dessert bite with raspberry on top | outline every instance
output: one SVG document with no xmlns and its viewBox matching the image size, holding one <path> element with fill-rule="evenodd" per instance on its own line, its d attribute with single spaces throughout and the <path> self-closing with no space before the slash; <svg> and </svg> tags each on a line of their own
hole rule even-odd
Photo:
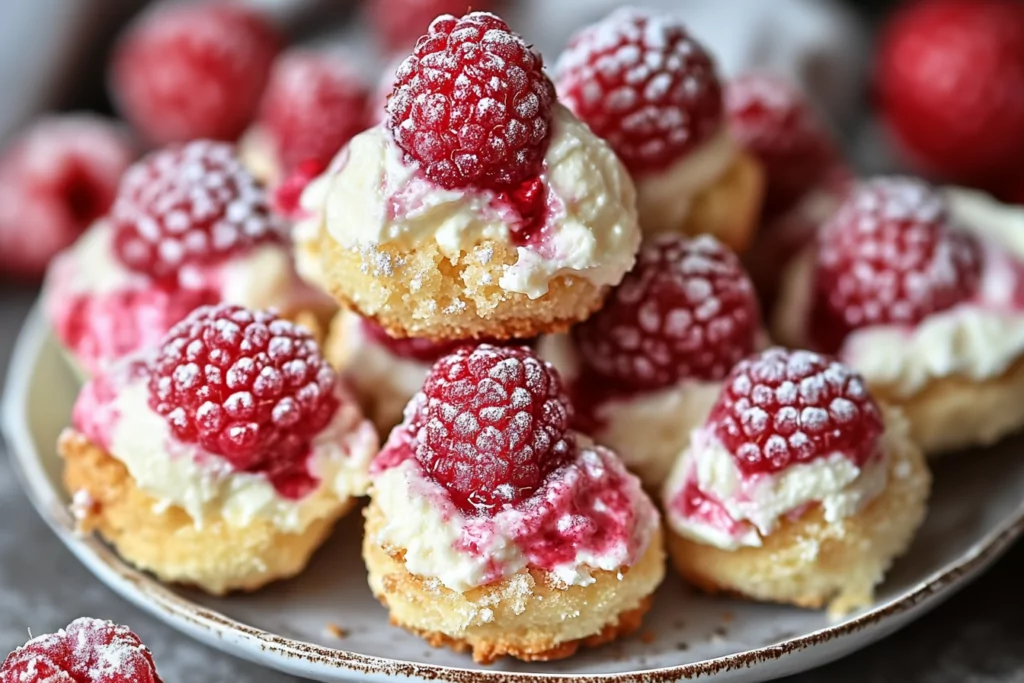
<svg viewBox="0 0 1024 683">
<path fill-rule="evenodd" d="M 44 292 L 45 307 L 59 341 L 84 373 L 95 374 L 126 355 L 155 344 L 175 324 L 197 306 L 225 302 L 259 308 L 275 307 L 291 316 L 306 317 L 330 314 L 332 303 L 301 280 L 294 268 L 285 224 L 270 211 L 266 192 L 242 166 L 233 144 L 197 141 L 153 152 L 132 166 L 123 177 L 111 210 L 93 224 L 77 243 L 57 257 L 50 268 Z"/>
<path fill-rule="evenodd" d="M 858 184 L 819 233 L 817 241 L 796 259 L 785 275 L 774 321 L 777 339 L 833 353 L 864 376 L 872 392 L 887 402 L 901 406 L 911 424 L 913 435 L 928 454 L 990 443 L 1024 426 L 1024 405 L 1016 398 L 1024 388 L 1024 303 L 1019 296 L 1024 280 L 1024 242 L 1017 233 L 1022 212 L 979 194 L 962 190 L 941 190 L 910 178 L 882 177 Z"/>
<path fill-rule="evenodd" d="M 371 503 L 367 511 L 364 551 L 372 591 L 389 609 L 392 622 L 427 639 L 432 644 L 472 651 L 478 661 L 489 662 L 504 655 L 534 662 L 571 656 L 580 646 L 602 644 L 637 629 L 664 571 L 659 518 L 653 504 L 612 451 L 596 445 L 570 428 L 572 408 L 557 371 L 525 348 L 484 345 L 462 348 L 436 362 L 421 392 L 408 404 L 404 418 L 372 465 Z"/>
<path fill-rule="evenodd" d="M 895 558 L 905 552 L 925 515 L 931 475 L 900 411 L 879 403 L 871 396 L 862 377 L 842 363 L 812 352 L 772 348 L 739 362 L 729 375 L 705 423 L 694 431 L 691 443 L 675 466 L 663 492 L 671 559 L 684 578 L 706 590 L 813 608 L 827 607 L 837 615 L 872 604 L 875 588 Z"/>
<path fill-rule="evenodd" d="M 8 655 L 0 668 L 0 682 L 13 683 L 161 683 L 151 652 L 129 628 L 106 621 L 82 617 L 56 633 L 38 636 Z"/>
<path fill-rule="evenodd" d="M 169 582 L 194 585 L 216 595 L 233 590 L 254 590 L 269 582 L 298 574 L 337 521 L 366 492 L 370 459 L 377 453 L 378 437 L 338 375 L 323 358 L 310 332 L 274 314 L 222 304 L 198 308 L 171 329 L 156 348 L 128 357 L 91 380 L 82 390 L 73 409 L 72 427 L 61 436 L 58 449 L 65 462 L 64 483 L 71 495 L 85 494 L 93 503 L 79 519 L 84 531 L 97 531 L 126 561 Z"/>
<path fill-rule="evenodd" d="M 558 93 L 563 102 L 600 137 L 607 140 L 629 170 L 636 185 L 641 227 L 645 234 L 680 232 L 687 234 L 711 233 L 736 250 L 744 250 L 753 236 L 761 208 L 764 180 L 760 162 L 735 141 L 725 121 L 722 86 L 713 60 L 704 47 L 691 36 L 682 22 L 673 16 L 636 8 L 621 8 L 600 21 L 577 32 L 555 66 Z"/>
<path fill-rule="evenodd" d="M 574 399 L 577 428 L 616 451 L 649 490 L 659 490 L 678 456 L 689 442 L 690 432 L 704 421 L 732 365 L 762 346 L 766 338 L 754 289 L 736 254 L 709 235 L 693 238 L 667 234 L 648 239 L 639 252 L 637 265 L 613 291 L 600 311 L 565 335 L 550 335 L 540 339 L 537 352 L 560 370 Z"/>
<path fill-rule="evenodd" d="M 376 321 L 393 336 L 447 340 L 469 338 L 528 338 L 582 320 L 599 307 L 606 291 L 630 269 L 640 240 L 632 181 L 612 150 L 558 102 L 540 56 L 498 16 L 475 11 L 460 18 L 449 15 L 437 17 L 397 72 L 385 122 L 353 138 L 323 175 L 306 188 L 301 205 L 313 215 L 296 228 L 297 249 L 305 261 L 316 260 L 318 268 L 305 268 L 341 303 Z"/>
</svg>

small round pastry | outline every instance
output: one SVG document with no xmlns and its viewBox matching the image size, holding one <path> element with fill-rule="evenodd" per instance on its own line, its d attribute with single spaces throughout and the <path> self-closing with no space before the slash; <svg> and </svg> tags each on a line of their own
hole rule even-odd
<svg viewBox="0 0 1024 683">
<path fill-rule="evenodd" d="M 555 100 L 554 87 L 544 73 L 542 59 L 494 15 L 478 12 L 461 17 L 439 16 L 398 71 L 385 122 L 353 138 L 325 174 L 308 186 L 301 203 L 311 216 L 295 232 L 304 273 L 343 304 L 376 321 L 394 337 L 418 337 L 436 340 L 526 338 L 566 328 L 599 308 L 606 293 L 632 267 L 640 239 L 632 180 L 609 147 Z"/>
<path fill-rule="evenodd" d="M 635 8 L 622 8 L 576 34 L 556 65 L 556 83 L 561 100 L 620 156 L 636 183 L 640 225 L 646 235 L 669 231 L 690 234 L 710 233 L 740 252 L 745 249 L 753 237 L 761 208 L 765 179 L 759 162 L 734 141 L 725 123 L 722 88 L 712 58 L 675 17 Z"/>
<path fill-rule="evenodd" d="M 169 332 L 162 345 L 151 354 L 128 358 L 86 384 L 74 406 L 73 426 L 60 437 L 59 450 L 65 462 L 64 483 L 78 504 L 74 507 L 83 531 L 96 530 L 128 562 L 168 582 L 194 585 L 212 594 L 253 589 L 299 573 L 335 523 L 367 489 L 369 464 L 378 449 L 377 435 L 307 331 L 274 315 L 223 304 L 197 309 Z"/>
<path fill-rule="evenodd" d="M 906 551 L 925 515 L 931 480 L 926 463 L 898 409 L 879 407 L 857 374 L 838 362 L 812 352 L 773 348 L 738 363 L 731 374 L 706 423 L 695 431 L 691 443 L 673 470 L 663 494 L 672 563 L 687 580 L 707 591 L 814 608 L 826 607 L 836 616 L 872 604 L 874 590 L 896 557 Z"/>
<path fill-rule="evenodd" d="M 606 643 L 637 629 L 665 572 L 659 517 L 651 501 L 613 453 L 570 431 L 571 408 L 556 371 L 526 349 L 485 345 L 465 347 L 438 361 L 372 467 L 371 505 L 367 508 L 364 553 L 372 592 L 389 609 L 391 622 L 423 637 L 433 645 L 471 651 L 478 662 L 490 662 L 505 655 L 532 662 L 570 657 L 580 647 Z"/>
<path fill-rule="evenodd" d="M 1024 242 L 1018 235 L 1022 212 L 975 193 L 955 189 L 944 193 L 920 181 L 904 178 L 877 178 L 858 185 L 822 229 L 816 244 L 797 257 L 785 276 L 773 324 L 777 338 L 793 345 L 808 346 L 833 354 L 861 373 L 878 399 L 902 407 L 915 438 L 927 454 L 992 443 L 1024 426 L 1024 318 Z"/>
<path fill-rule="evenodd" d="M 131 167 L 122 180 L 110 214 L 96 222 L 75 245 L 54 259 L 43 294 L 45 309 L 59 341 L 67 350 L 77 368 L 88 374 L 99 373 L 121 358 L 157 343 L 169 329 L 197 306 L 227 302 L 254 308 L 274 307 L 290 317 L 314 316 L 329 319 L 332 303 L 300 279 L 294 268 L 285 225 L 270 213 L 265 192 L 242 167 L 233 146 L 224 143 L 199 141 L 154 152 Z"/>
<path fill-rule="evenodd" d="M 538 345 L 538 354 L 558 368 L 567 382 L 575 407 L 575 427 L 616 452 L 650 491 L 660 491 L 671 468 L 689 442 L 691 431 L 705 421 L 711 406 L 718 396 L 722 381 L 734 364 L 763 345 L 764 334 L 754 289 L 737 256 L 710 235 L 691 238 L 666 233 L 648 240 L 641 248 L 636 266 L 612 293 L 600 311 L 565 335 L 543 336 Z"/>
<path fill-rule="evenodd" d="M 0 680 L 4 683 L 162 683 L 151 653 L 136 634 L 126 627 L 107 621 L 82 617 L 56 633 L 38 636 L 8 655 L 0 670 Z"/>
</svg>

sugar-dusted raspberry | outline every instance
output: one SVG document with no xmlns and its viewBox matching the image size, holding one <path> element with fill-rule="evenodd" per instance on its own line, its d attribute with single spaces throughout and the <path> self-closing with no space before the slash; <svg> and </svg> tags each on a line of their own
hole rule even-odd
<svg viewBox="0 0 1024 683">
<path fill-rule="evenodd" d="M 267 20 L 243 3 L 217 1 L 213 2 L 161 3 L 130 26 L 116 48 L 111 64 L 110 82 L 114 99 L 125 118 L 154 143 L 163 144 L 206 138 L 232 141 L 239 136 L 254 117 L 274 59 L 280 48 L 281 40 Z"/>
<path fill-rule="evenodd" d="M 63 630 L 35 638 L 9 655 L 0 670 L 0 683 L 161 683 L 152 655 L 137 636 L 129 628 L 106 621 L 88 618 L 78 618 Z"/>
<path fill-rule="evenodd" d="M 5 274 L 33 278 L 40 276 L 53 256 L 71 243 L 96 219 L 105 213 L 113 202 L 119 179 L 136 154 L 128 133 L 114 121 L 87 115 L 66 115 L 41 118 L 13 140 L 0 157 L 0 267 Z"/>
<path fill-rule="evenodd" d="M 127 267 L 159 279 L 174 277 L 182 265 L 213 263 L 264 242 L 283 241 L 286 234 L 285 224 L 271 213 L 266 192 L 243 166 L 233 145 L 201 140 L 153 152 L 132 166 L 123 178 L 110 216 L 115 234 L 115 251 Z"/>
<path fill-rule="evenodd" d="M 447 14 L 460 15 L 470 6 L 477 11 L 489 11 L 490 7 L 494 3 L 490 0 L 424 0 L 370 0 L 368 7 L 372 24 L 385 47 L 394 51 L 409 51 L 415 44 L 417 39 L 427 31 L 429 25 L 436 17 Z"/>
<path fill-rule="evenodd" d="M 586 367 L 597 375 L 620 386 L 640 390 L 650 390 L 668 386 L 684 379 L 718 380 L 725 376 L 734 364 L 753 350 L 761 322 L 759 308 L 753 286 L 736 255 L 711 236 L 688 238 L 667 233 L 648 242 L 639 251 L 636 265 L 607 299 L 604 308 L 573 330 L 573 337 Z"/>
<path fill-rule="evenodd" d="M 566 461 L 572 450 L 572 437 L 568 430 L 572 412 L 557 371 L 526 348 L 483 345 L 474 348 L 464 347 L 437 361 L 424 384 L 422 409 L 416 417 L 415 455 L 429 475 L 448 490 L 454 502 L 468 514 L 486 513 L 520 501 L 536 490 L 548 474 Z"/>
<path fill-rule="evenodd" d="M 622 8 L 576 34 L 556 65 L 556 82 L 561 100 L 599 136 L 606 139 L 632 173 L 656 172 L 672 164 L 720 130 L 723 120 L 723 101 L 722 90 L 712 59 L 702 45 L 692 38 L 682 23 L 671 16 L 634 8 Z"/>
<path fill-rule="evenodd" d="M 943 195 L 922 181 L 908 178 L 891 177 L 869 180 L 854 188 L 820 233 L 814 282 L 812 333 L 815 344 L 824 351 L 837 351 L 850 331 L 867 326 L 885 324 L 914 325 L 929 315 L 949 308 L 973 296 L 980 280 L 981 259 L 980 248 L 975 239 L 952 224 Z"/>
<path fill-rule="evenodd" d="M 766 213 L 776 215 L 788 209 L 813 187 L 817 186 L 838 161 L 836 149 L 826 129 L 802 93 L 791 83 L 780 77 L 765 73 L 749 73 L 727 82 L 725 89 L 725 103 L 730 132 L 735 139 L 762 162 L 767 176 Z"/>
<path fill-rule="evenodd" d="M 199 308 L 171 330 L 151 363 L 150 402 L 153 409 L 165 417 L 175 437 L 186 443 L 197 443 L 209 452 L 223 457 L 239 471 L 265 473 L 284 496 L 299 498 L 315 483 L 305 467 L 311 439 L 326 427 L 339 407 L 336 373 L 322 357 L 312 334 L 272 313 L 223 304 Z"/>
<path fill-rule="evenodd" d="M 481 187 L 502 190 L 512 188 L 540 174 L 550 137 L 554 87 L 543 71 L 543 59 L 499 18 L 484 12 L 473 12 L 460 19 L 447 14 L 436 19 L 397 72 L 394 92 L 389 100 L 387 125 L 409 162 L 420 164 L 428 178 L 445 188 Z"/>
<path fill-rule="evenodd" d="M 808 462 L 839 452 L 861 467 L 876 453 L 877 440 L 884 428 L 881 413 L 860 375 L 837 361 L 813 352 L 772 348 L 739 362 L 727 378 L 722 392 L 712 409 L 707 424 L 722 443 L 734 456 L 739 467 L 745 474 L 777 472 L 795 464 Z"/>
<path fill-rule="evenodd" d="M 267 88 L 263 96 L 258 122 L 270 138 L 285 174 L 289 173 L 301 163 L 312 160 L 326 166 L 342 146 L 370 125 L 367 114 L 370 90 L 343 54 L 296 49 L 285 53 L 275 62 Z"/>
</svg>

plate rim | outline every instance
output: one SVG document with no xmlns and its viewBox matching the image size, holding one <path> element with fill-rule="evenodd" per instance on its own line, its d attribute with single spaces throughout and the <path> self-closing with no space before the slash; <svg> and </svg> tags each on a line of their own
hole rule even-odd
<svg viewBox="0 0 1024 683">
<path fill-rule="evenodd" d="M 762 647 L 697 662 L 661 668 L 602 674 L 579 674 L 477 670 L 367 655 L 283 637 L 248 625 L 182 597 L 153 578 L 127 565 L 110 549 L 94 536 L 82 537 L 75 532 L 75 521 L 43 468 L 29 429 L 27 397 L 40 352 L 51 334 L 42 312 L 41 301 L 37 301 L 25 318 L 11 353 L 0 405 L 0 429 L 5 439 L 11 465 L 28 499 L 43 520 L 84 566 L 127 601 L 202 643 L 261 665 L 299 675 L 311 674 L 299 664 L 382 679 L 402 678 L 463 683 L 482 680 L 491 683 L 548 683 L 571 680 L 575 683 L 659 683 L 734 672 L 767 662 L 776 662 L 802 651 L 856 633 L 918 608 L 931 607 L 977 576 L 1024 534 L 1024 502 L 1005 520 L 974 544 L 968 552 L 930 573 L 911 590 L 848 621 Z M 269 665 L 267 657 L 249 656 L 254 646 L 261 654 L 287 657 L 288 666 Z"/>
</svg>

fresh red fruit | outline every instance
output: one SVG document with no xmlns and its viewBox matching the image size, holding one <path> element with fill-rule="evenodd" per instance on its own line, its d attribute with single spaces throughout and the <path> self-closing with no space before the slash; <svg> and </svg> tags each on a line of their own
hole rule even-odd
<svg viewBox="0 0 1024 683">
<path fill-rule="evenodd" d="M 540 174 L 551 132 L 552 107 L 555 101 L 554 87 L 543 71 L 543 59 L 500 19 L 492 14 L 473 12 L 460 19 L 449 15 L 438 17 L 397 72 L 394 92 L 389 100 L 387 125 L 409 162 L 419 164 L 429 179 L 447 189 L 478 187 L 500 190 L 512 189 Z"/>
<path fill-rule="evenodd" d="M 343 55 L 305 50 L 292 50 L 284 54 L 275 62 L 266 91 L 263 96 L 258 124 L 269 135 L 284 173 L 291 173 L 299 164 L 312 160 L 326 167 L 334 156 L 350 139 L 370 126 L 367 115 L 370 90 Z"/>
<path fill-rule="evenodd" d="M 322 357 L 313 336 L 306 330 L 270 313 L 224 304 L 197 309 L 169 332 L 151 363 L 150 407 L 165 417 L 175 438 L 187 443 L 196 443 L 209 452 L 224 458 L 240 471 L 265 473 L 283 495 L 298 499 L 316 483 L 305 467 L 311 439 L 326 427 L 339 407 L 335 372 Z"/>
<path fill-rule="evenodd" d="M 707 425 L 734 457 L 740 470 L 747 475 L 778 472 L 794 464 L 807 463 L 836 452 L 841 453 L 861 467 L 874 456 L 883 425 L 880 409 L 868 392 L 863 380 L 857 373 L 837 361 L 810 351 L 794 351 L 772 348 L 738 363 L 727 378 L 721 395 L 711 410 Z"/>
<path fill-rule="evenodd" d="M 825 128 L 802 93 L 785 79 L 764 73 L 750 73 L 728 82 L 725 89 L 725 104 L 730 132 L 736 140 L 761 161 L 767 176 L 765 214 L 778 215 L 791 207 L 810 190 L 815 187 L 837 162 L 837 153 Z"/>
<path fill-rule="evenodd" d="M 736 362 L 753 351 L 761 320 L 754 288 L 736 255 L 712 237 L 703 236 L 692 239 L 667 233 L 642 245 L 635 267 L 609 296 L 603 308 L 585 322 L 573 328 L 573 337 L 585 366 L 596 375 L 618 386 L 639 390 L 651 390 L 671 385 L 685 379 L 718 380 L 725 376 Z"/>
<path fill-rule="evenodd" d="M 114 122 L 84 114 L 42 118 L 14 140 L 0 157 L 0 268 L 5 274 L 28 278 L 39 278 L 55 253 L 68 246 L 96 219 L 106 213 L 114 198 L 119 179 L 136 155 L 127 133 Z"/>
<path fill-rule="evenodd" d="M 433 20 L 437 17 L 448 14 L 459 16 L 466 12 L 469 7 L 477 11 L 489 11 L 493 2 L 485 0 L 370 0 L 368 7 L 371 21 L 384 46 L 391 51 L 408 51 L 414 46 L 418 38 L 424 34 Z"/>
<path fill-rule="evenodd" d="M 885 324 L 914 325 L 929 315 L 949 308 L 973 296 L 980 280 L 981 259 L 980 248 L 971 235 L 952 227 L 943 195 L 922 181 L 906 178 L 877 178 L 862 183 L 853 190 L 819 234 L 815 275 L 812 335 L 817 348 L 830 352 L 837 351 L 849 332 L 867 326 Z"/>
<path fill-rule="evenodd" d="M 983 181 L 1020 167 L 1024 152 L 1024 38 L 1024 7 L 1014 0 L 930 0 L 908 4 L 894 14 L 882 36 L 877 63 L 877 88 L 882 114 L 900 146 L 921 169 L 956 181 Z"/>
<path fill-rule="evenodd" d="M 263 243 L 285 240 L 286 226 L 271 212 L 266 192 L 243 166 L 233 145 L 202 140 L 152 153 L 131 167 L 122 180 L 110 217 L 114 232 L 115 251 L 126 266 L 157 279 L 174 278 L 182 266 L 214 263 Z"/>
<path fill-rule="evenodd" d="M 35 638 L 9 655 L 0 670 L 0 683 L 161 683 L 152 655 L 137 636 L 126 627 L 90 618 L 78 618 L 64 630 Z"/>
<path fill-rule="evenodd" d="M 568 430 L 572 411 L 558 374 L 551 365 L 539 360 L 530 349 L 483 344 L 473 348 L 464 347 L 438 361 L 431 370 L 423 389 L 423 404 L 416 418 L 415 454 L 429 476 L 447 489 L 456 505 L 469 514 L 490 512 L 521 501 L 539 488 L 548 474 L 566 461 L 572 450 L 572 437 Z"/>
<path fill-rule="evenodd" d="M 719 131 L 723 121 L 723 95 L 713 60 L 704 48 L 690 36 L 683 24 L 671 16 L 634 8 L 623 8 L 576 34 L 556 65 L 558 93 L 564 103 L 598 135 L 609 143 L 632 173 L 637 174 L 662 170 L 681 158 Z"/>
<path fill-rule="evenodd" d="M 272 65 L 282 43 L 273 26 L 262 16 L 242 3 L 225 2 L 162 3 L 144 14 L 130 26 L 117 45 L 111 64 L 110 82 L 114 99 L 125 118 L 155 144 L 164 144 L 204 138 L 232 141 L 238 138 L 254 117 Z"/>
<path fill-rule="evenodd" d="M 296 168 L 283 180 L 275 187 L 272 193 L 272 208 L 278 214 L 296 220 L 303 217 L 303 210 L 301 206 L 301 196 L 307 186 L 327 169 L 327 165 L 316 159 L 309 159 L 298 164 Z"/>
</svg>

